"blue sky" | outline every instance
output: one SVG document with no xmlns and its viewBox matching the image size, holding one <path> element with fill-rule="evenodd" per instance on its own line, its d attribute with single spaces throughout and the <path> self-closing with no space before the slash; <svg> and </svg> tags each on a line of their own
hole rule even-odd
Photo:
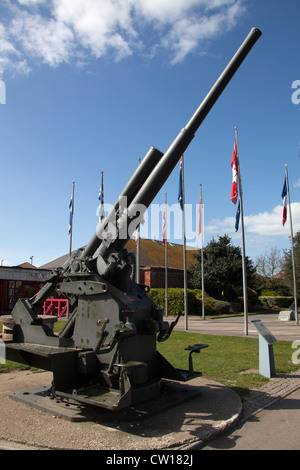
<svg viewBox="0 0 300 470">
<path fill-rule="evenodd" d="M 7 99 L 0 106 L 0 140 L 1 162 L 0 207 L 2 221 L 0 258 L 4 265 L 15 265 L 33 259 L 33 264 L 39 266 L 69 251 L 69 203 L 72 185 L 75 180 L 75 206 L 73 230 L 73 249 L 87 243 L 96 231 L 98 199 L 101 171 L 104 172 L 104 202 L 112 205 L 151 145 L 164 152 L 188 121 L 253 26 L 260 28 L 263 34 L 200 128 L 184 156 L 185 198 L 194 215 L 188 226 L 188 245 L 201 246 L 195 235 L 199 185 L 202 184 L 204 208 L 204 245 L 212 238 L 227 233 L 237 245 L 241 244 L 241 234 L 234 231 L 235 207 L 230 200 L 232 173 L 230 165 L 234 141 L 234 127 L 238 126 L 239 150 L 243 190 L 246 254 L 253 259 L 271 247 L 290 249 L 289 219 L 283 228 L 281 224 L 282 204 L 281 195 L 286 163 L 288 167 L 294 234 L 300 229 L 300 107 L 295 80 L 300 80 L 298 45 L 300 41 L 299 21 L 300 4 L 297 0 L 0 0 L 0 77 L 5 85 Z M 152 203 L 156 206 L 163 204 L 165 191 L 174 210 L 173 231 L 181 224 L 181 214 L 177 212 L 179 164 Z M 141 236 L 161 238 L 161 219 L 152 212 L 151 234 L 146 223 Z M 170 240 L 181 242 L 180 235 L 173 233 Z"/>
</svg>

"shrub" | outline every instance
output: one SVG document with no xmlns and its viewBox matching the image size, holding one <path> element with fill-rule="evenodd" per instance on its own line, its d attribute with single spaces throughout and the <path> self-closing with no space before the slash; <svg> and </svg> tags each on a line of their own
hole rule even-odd
<svg viewBox="0 0 300 470">
<path fill-rule="evenodd" d="M 218 300 L 219 301 L 215 301 L 213 305 L 213 312 L 216 314 L 226 314 L 230 313 L 231 304 L 230 303 L 226 301 L 222 301 Z"/>
<path fill-rule="evenodd" d="M 177 316 L 179 312 L 184 312 L 184 289 L 180 288 L 168 288 L 168 315 L 173 316 Z M 202 315 L 202 291 L 199 289 L 187 289 L 188 301 L 188 313 L 192 315 Z M 165 288 L 154 288 L 149 291 L 148 295 L 159 308 L 162 308 L 164 315 L 165 313 Z M 212 298 L 205 293 L 205 314 L 213 314 L 213 304 L 215 303 L 215 299 Z"/>
<path fill-rule="evenodd" d="M 292 303 L 294 302 L 294 298 L 291 296 L 259 296 L 259 301 L 263 306 L 271 308 L 289 308 Z"/>
<path fill-rule="evenodd" d="M 274 291 L 265 291 L 267 290 L 263 291 L 262 290 L 261 295 L 262 297 L 271 296 L 271 297 L 280 296 L 279 292 L 272 290 Z"/>
</svg>

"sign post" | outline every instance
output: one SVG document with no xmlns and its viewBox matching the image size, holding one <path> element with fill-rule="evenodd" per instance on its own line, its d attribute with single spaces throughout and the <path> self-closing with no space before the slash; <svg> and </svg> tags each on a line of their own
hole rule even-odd
<svg viewBox="0 0 300 470">
<path fill-rule="evenodd" d="M 252 320 L 251 322 L 257 330 L 259 334 L 259 373 L 267 378 L 271 378 L 276 376 L 274 357 L 273 350 L 273 344 L 277 343 L 277 340 L 261 321 L 262 320 Z"/>
</svg>

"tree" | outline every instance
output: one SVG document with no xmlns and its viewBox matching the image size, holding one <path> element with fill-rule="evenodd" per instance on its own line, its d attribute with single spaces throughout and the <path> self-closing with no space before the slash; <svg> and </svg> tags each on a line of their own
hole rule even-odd
<svg viewBox="0 0 300 470">
<path fill-rule="evenodd" d="M 216 299 L 222 299 L 231 300 L 238 295 L 242 295 L 243 280 L 242 261 L 242 257 L 241 248 L 233 245 L 229 236 L 225 234 L 224 236 L 219 236 L 217 241 L 213 238 L 209 244 L 203 250 L 203 257 L 204 275 L 205 291 L 210 295 Z M 191 277 L 191 285 L 195 288 L 201 288 L 201 251 L 195 255 L 197 263 L 191 267 L 190 273 Z M 255 270 L 253 263 L 247 256 L 246 261 L 247 280 L 249 287 Z"/>
<path fill-rule="evenodd" d="M 292 249 L 288 250 L 284 250 L 284 256 L 282 272 L 283 272 L 284 280 L 292 292 L 293 292 L 294 288 L 293 281 L 293 272 L 292 253 Z M 297 232 L 294 238 L 294 248 L 295 262 L 296 280 L 297 294 L 300 294 L 300 232 Z"/>
<path fill-rule="evenodd" d="M 272 247 L 256 258 L 256 266 L 257 274 L 261 276 L 261 281 L 262 285 L 261 287 L 270 289 L 274 290 L 279 281 L 275 276 L 282 269 L 283 261 L 283 252 L 277 247 Z"/>
</svg>

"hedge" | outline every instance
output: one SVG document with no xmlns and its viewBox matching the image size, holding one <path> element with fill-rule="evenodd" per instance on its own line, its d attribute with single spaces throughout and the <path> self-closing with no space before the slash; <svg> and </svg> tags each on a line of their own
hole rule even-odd
<svg viewBox="0 0 300 470">
<path fill-rule="evenodd" d="M 168 288 L 168 315 L 173 316 L 177 316 L 179 312 L 184 312 L 184 289 L 178 288 Z M 188 289 L 187 292 L 188 300 L 188 304 L 189 314 L 194 315 L 202 315 L 202 291 L 199 289 Z M 163 313 L 165 314 L 165 288 L 154 288 L 149 291 L 148 295 L 154 302 L 158 307 L 163 309 Z M 215 299 L 205 294 L 205 314 L 213 314 L 217 312 L 214 309 Z"/>
<path fill-rule="evenodd" d="M 288 308 L 292 305 L 294 301 L 294 297 L 290 296 L 259 296 L 259 301 L 263 306 L 271 308 Z"/>
</svg>

